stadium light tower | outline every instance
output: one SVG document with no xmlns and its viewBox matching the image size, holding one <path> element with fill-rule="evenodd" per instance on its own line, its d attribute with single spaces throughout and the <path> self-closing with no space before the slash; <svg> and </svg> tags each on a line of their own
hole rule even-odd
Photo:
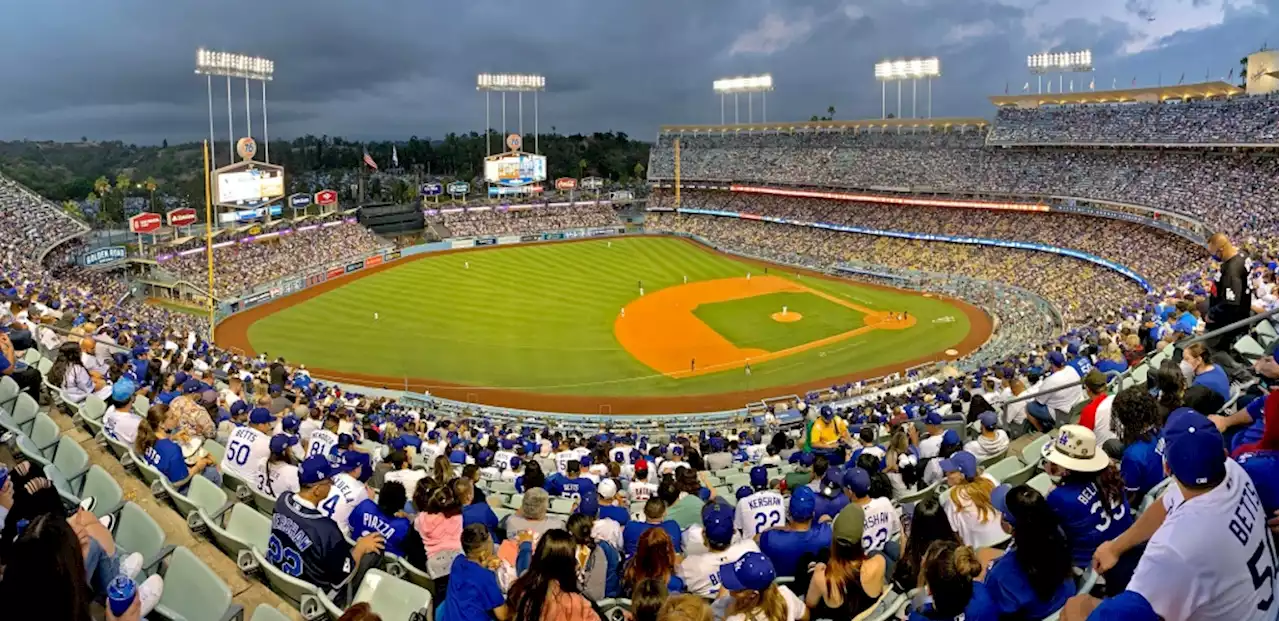
<svg viewBox="0 0 1280 621">
<path fill-rule="evenodd" d="M 874 71 L 876 79 L 882 82 L 882 119 L 887 117 L 886 104 L 887 83 L 892 80 L 898 83 L 898 91 L 897 118 L 902 118 L 902 82 L 908 80 L 912 82 L 912 118 L 916 118 L 916 90 L 918 80 L 924 78 L 927 82 L 927 109 L 926 118 L 931 118 L 932 79 L 940 76 L 940 65 L 937 57 L 887 60 L 876 63 Z"/>
<path fill-rule="evenodd" d="M 762 122 L 767 122 L 767 92 L 774 90 L 774 84 L 770 73 L 761 75 L 726 78 L 718 79 L 713 82 L 713 91 L 721 95 L 721 125 L 725 125 L 725 96 L 731 93 L 734 97 L 734 113 L 735 124 L 739 123 L 738 104 L 738 94 L 743 93 L 748 94 L 748 123 L 754 122 L 753 105 L 753 93 L 761 93 L 762 107 Z"/>
<path fill-rule="evenodd" d="M 228 165 L 235 161 L 235 148 L 236 140 L 233 127 L 232 96 L 232 78 L 243 78 L 245 86 L 246 126 L 246 137 L 252 137 L 252 125 L 250 103 L 250 81 L 261 82 L 264 154 L 265 162 L 269 163 L 269 138 L 267 126 L 267 110 L 266 83 L 274 79 L 274 61 L 263 58 L 234 53 L 214 51 L 199 47 L 197 51 L 195 74 L 206 76 L 211 153 L 211 164 L 216 170 L 217 166 L 213 150 L 214 136 L 212 76 L 226 76 L 229 143 Z"/>
<path fill-rule="evenodd" d="M 482 73 L 477 75 L 476 89 L 485 93 L 486 128 L 486 156 L 492 155 L 489 137 L 491 125 L 490 120 L 490 92 L 501 92 L 502 126 L 502 136 L 506 137 L 506 92 L 516 92 L 518 99 L 518 120 L 519 134 L 523 139 L 523 92 L 532 92 L 534 97 L 534 136 L 535 154 L 539 154 L 538 145 L 538 93 L 545 90 L 546 81 L 545 76 L 532 74 L 498 74 Z"/>
<path fill-rule="evenodd" d="M 1044 52 L 1027 56 L 1028 69 L 1037 76 L 1037 94 L 1041 93 L 1043 89 L 1043 75 L 1049 73 L 1059 73 L 1059 93 L 1063 92 L 1062 85 L 1064 73 L 1085 73 L 1094 71 L 1091 49 L 1069 52 L 1058 52 L 1054 53 Z"/>
</svg>

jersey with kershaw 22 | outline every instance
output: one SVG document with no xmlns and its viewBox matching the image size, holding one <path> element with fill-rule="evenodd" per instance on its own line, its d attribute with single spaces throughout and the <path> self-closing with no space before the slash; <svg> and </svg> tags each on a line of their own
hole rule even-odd
<svg viewBox="0 0 1280 621">
<path fill-rule="evenodd" d="M 780 493 L 772 491 L 760 491 L 752 494 L 738 501 L 735 518 L 735 527 L 746 537 L 752 537 L 767 530 L 785 525 L 787 518 L 787 511 L 785 501 Z"/>
<path fill-rule="evenodd" d="M 1232 460 L 1227 460 L 1227 478 L 1210 492 L 1186 501 L 1177 485 L 1171 485 L 1162 500 L 1168 512 L 1163 524 L 1151 539 L 1127 589 L 1145 596 L 1157 614 L 1168 620 L 1209 621 L 1252 621 L 1275 620 L 1277 615 L 1276 553 L 1258 492 L 1245 471 Z"/>
<path fill-rule="evenodd" d="M 267 475 L 267 463 L 270 457 L 270 436 L 248 426 L 235 428 L 229 436 L 226 449 L 220 467 L 223 472 L 229 471 L 245 481 L 261 489 L 265 483 Z"/>
<path fill-rule="evenodd" d="M 862 542 L 864 550 L 867 554 L 883 550 L 887 541 L 900 531 L 900 512 L 887 498 L 877 497 L 864 506 L 864 534 Z"/>
</svg>

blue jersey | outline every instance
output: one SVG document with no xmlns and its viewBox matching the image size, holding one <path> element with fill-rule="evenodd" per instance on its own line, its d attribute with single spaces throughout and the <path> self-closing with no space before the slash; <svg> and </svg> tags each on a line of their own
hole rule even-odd
<svg viewBox="0 0 1280 621">
<path fill-rule="evenodd" d="M 1038 598 L 1029 582 L 1026 574 L 1011 548 L 1011 549 L 998 559 L 988 571 L 984 580 L 987 593 L 991 601 L 1002 617 L 1022 619 L 1042 619 L 1063 607 L 1069 598 L 1075 594 L 1076 586 L 1070 576 L 1066 577 L 1049 599 L 1043 600 Z"/>
<path fill-rule="evenodd" d="M 1143 439 L 1125 447 L 1119 470 L 1127 491 L 1132 494 L 1144 495 L 1164 479 L 1163 457 L 1158 448 L 1158 441 L 1154 439 Z"/>
<path fill-rule="evenodd" d="M 1072 549 L 1073 564 L 1077 567 L 1088 567 L 1098 545 L 1117 537 L 1133 524 L 1133 516 L 1127 501 L 1122 499 L 1119 505 L 1105 506 L 1097 484 L 1092 482 L 1085 484 L 1064 481 L 1062 485 L 1052 490 L 1046 500 L 1062 522 L 1063 531 Z"/>
<path fill-rule="evenodd" d="M 850 501 L 846 494 L 840 492 L 833 498 L 827 498 L 821 494 L 816 495 L 816 502 L 813 523 L 817 524 L 820 518 L 825 515 L 829 516 L 833 519 Z"/>
<path fill-rule="evenodd" d="M 376 532 L 381 534 L 386 540 L 385 547 L 386 551 L 402 557 L 402 542 L 412 526 L 410 521 L 406 518 L 385 515 L 379 509 L 377 503 L 370 499 L 364 499 L 352 511 L 348 519 L 352 539 L 358 539 L 369 533 Z"/>
<path fill-rule="evenodd" d="M 1162 621 L 1160 616 L 1152 609 L 1151 605 L 1141 594 L 1126 590 L 1118 595 L 1104 600 L 1087 616 L 1087 621 Z"/>
<path fill-rule="evenodd" d="M 324 512 L 299 500 L 293 492 L 286 492 L 277 501 L 272 519 L 272 525 L 266 552 L 267 560 L 287 574 L 318 586 L 325 591 L 332 590 L 346 579 L 354 568 L 350 548 L 337 524 Z"/>
<path fill-rule="evenodd" d="M 146 451 L 144 457 L 148 464 L 160 471 L 172 483 L 188 478 L 189 471 L 180 447 L 170 439 L 157 439 L 153 447 Z"/>
<path fill-rule="evenodd" d="M 1244 409 L 1251 415 L 1252 423 L 1232 436 L 1229 449 L 1233 452 L 1244 444 L 1252 444 L 1257 442 L 1262 438 L 1264 431 L 1264 407 L 1267 396 L 1263 395 L 1253 399 Z"/>
<path fill-rule="evenodd" d="M 411 447 L 420 452 L 421 444 L 422 443 L 420 438 L 414 435 L 402 435 L 391 441 L 390 446 L 397 450 L 403 450 L 407 447 Z"/>
<path fill-rule="evenodd" d="M 1222 368 L 1215 364 L 1211 370 L 1196 375 L 1193 380 L 1192 385 L 1203 386 L 1222 397 L 1225 401 L 1230 399 L 1230 382 Z"/>
<path fill-rule="evenodd" d="M 598 516 L 599 519 L 610 519 L 616 521 L 619 525 L 624 526 L 630 522 L 630 513 L 626 507 L 607 505 L 603 505 L 599 507 Z"/>
<path fill-rule="evenodd" d="M 1237 463 L 1242 467 L 1249 476 L 1258 491 L 1265 515 L 1271 516 L 1276 512 L 1280 489 L 1280 454 L 1275 451 L 1261 451 L 1253 453 L 1244 453 L 1236 458 Z"/>
<path fill-rule="evenodd" d="M 1097 369 L 1105 374 L 1116 374 L 1121 373 L 1128 369 L 1128 365 L 1123 361 L 1116 361 L 1109 359 L 1102 359 L 1096 366 Z"/>
<path fill-rule="evenodd" d="M 564 498 L 578 499 L 596 494 L 596 486 L 591 480 L 584 477 L 578 477 L 573 479 L 569 479 L 565 477 L 558 477 L 554 479 L 554 484 L 549 482 L 548 487 L 555 486 L 554 490 L 549 489 L 552 493 Z"/>
<path fill-rule="evenodd" d="M 827 523 L 814 524 L 808 531 L 794 531 L 778 529 L 767 530 L 760 535 L 759 544 L 762 553 L 769 557 L 780 576 L 794 576 L 802 572 L 807 572 L 807 561 L 816 561 L 819 553 L 830 547 L 832 536 L 831 524 Z"/>
<path fill-rule="evenodd" d="M 1093 369 L 1093 365 L 1089 358 L 1085 356 L 1078 356 L 1068 362 L 1068 365 L 1075 368 L 1082 378 L 1086 375 Z"/>
<path fill-rule="evenodd" d="M 623 527 L 623 535 L 625 555 L 628 559 L 635 554 L 640 537 L 651 528 L 663 528 L 671 538 L 677 553 L 683 553 L 682 544 L 682 532 L 675 520 L 666 520 L 659 524 L 632 521 Z"/>
<path fill-rule="evenodd" d="M 488 504 L 480 503 L 475 503 L 462 508 L 463 524 L 464 528 L 472 524 L 482 524 L 489 532 L 495 543 L 499 542 L 498 533 L 499 520 L 494 512 Z"/>
<path fill-rule="evenodd" d="M 940 615 L 934 608 L 932 603 L 925 604 L 921 609 L 912 611 L 907 621 L 999 621 L 1000 616 L 998 611 L 991 600 L 983 583 L 973 582 L 973 593 L 969 602 L 961 613 L 953 616 Z"/>
<path fill-rule="evenodd" d="M 490 621 L 492 617 L 491 612 L 504 604 L 505 600 L 495 573 L 462 555 L 455 558 L 451 567 L 450 578 L 439 618 L 460 621 Z"/>
</svg>

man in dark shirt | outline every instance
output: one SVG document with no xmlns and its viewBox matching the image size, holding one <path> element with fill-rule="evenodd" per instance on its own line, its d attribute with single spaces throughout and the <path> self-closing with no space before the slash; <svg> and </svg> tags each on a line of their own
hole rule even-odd
<svg viewBox="0 0 1280 621">
<path fill-rule="evenodd" d="M 268 561 L 285 573 L 313 584 L 332 596 L 338 605 L 345 605 L 348 590 L 339 587 L 358 584 L 365 570 L 375 563 L 385 544 L 383 536 L 375 531 L 361 537 L 353 548 L 346 542 L 338 524 L 317 507 L 330 492 L 331 476 L 336 472 L 324 456 L 312 455 L 300 465 L 298 474 L 300 489 L 297 493 L 287 492 L 278 499 L 274 512 L 266 556 Z"/>
<path fill-rule="evenodd" d="M 1208 239 L 1207 246 L 1214 259 L 1220 262 L 1220 273 L 1209 301 L 1208 315 L 1206 319 L 1206 331 L 1212 331 L 1249 317 L 1251 313 L 1251 294 L 1248 283 L 1248 274 L 1247 257 L 1236 248 L 1224 233 L 1216 233 Z M 1228 346 L 1233 343 L 1236 337 L 1248 328 L 1242 328 L 1216 338 L 1209 344 L 1211 349 L 1219 351 L 1226 349 L 1221 345 Z"/>
</svg>

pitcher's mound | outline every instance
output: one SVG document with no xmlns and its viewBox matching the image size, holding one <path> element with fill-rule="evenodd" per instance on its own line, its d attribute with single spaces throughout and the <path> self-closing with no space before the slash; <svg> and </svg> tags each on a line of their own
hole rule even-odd
<svg viewBox="0 0 1280 621">
<path fill-rule="evenodd" d="M 802 317 L 801 313 L 790 311 L 784 312 L 776 312 L 771 315 L 771 318 L 775 321 L 784 323 L 788 323 L 800 321 Z"/>
</svg>

